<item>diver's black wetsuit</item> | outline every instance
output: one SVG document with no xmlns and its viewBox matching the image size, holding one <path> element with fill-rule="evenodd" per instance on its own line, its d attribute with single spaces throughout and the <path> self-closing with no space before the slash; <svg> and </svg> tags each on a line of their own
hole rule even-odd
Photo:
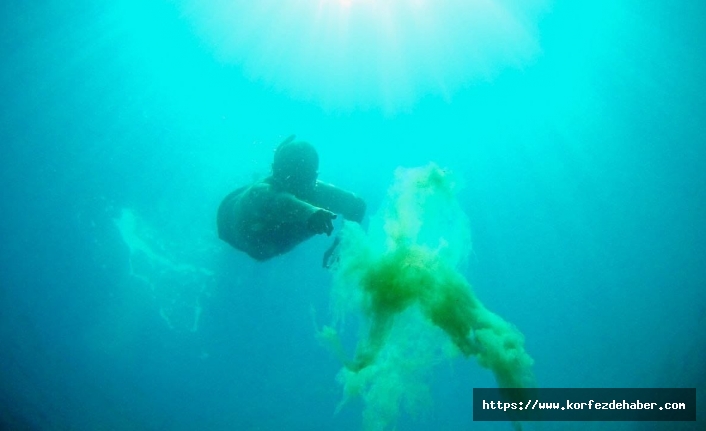
<svg viewBox="0 0 706 431">
<path fill-rule="evenodd" d="M 242 187 L 226 196 L 219 207 L 217 219 L 219 237 L 237 249 L 245 252 L 256 260 L 263 261 L 287 252 L 315 234 L 308 229 L 307 222 L 312 214 L 321 209 L 343 215 L 346 219 L 360 223 L 363 218 L 366 206 L 363 200 L 352 193 L 340 189 L 332 185 L 318 181 L 309 196 L 300 198 L 290 193 L 279 190 L 274 184 L 271 176 L 250 186 Z"/>
</svg>

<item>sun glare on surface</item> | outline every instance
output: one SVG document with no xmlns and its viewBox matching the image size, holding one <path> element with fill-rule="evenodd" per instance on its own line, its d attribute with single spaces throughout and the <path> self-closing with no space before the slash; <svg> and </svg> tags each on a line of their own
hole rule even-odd
<svg viewBox="0 0 706 431">
<path fill-rule="evenodd" d="M 185 0 L 184 13 L 194 24 L 199 35 L 219 61 L 240 67 L 250 79 L 264 83 L 297 99 L 310 100 L 332 110 L 379 109 L 389 112 L 410 109 L 421 98 L 430 95 L 452 100 L 454 92 L 479 80 L 488 80 L 505 67 L 520 67 L 534 58 L 539 51 L 533 24 L 546 5 L 544 0 L 520 2 L 492 0 L 440 0 L 433 2 L 422 0 L 292 0 L 252 2 L 217 0 Z"/>
</svg>

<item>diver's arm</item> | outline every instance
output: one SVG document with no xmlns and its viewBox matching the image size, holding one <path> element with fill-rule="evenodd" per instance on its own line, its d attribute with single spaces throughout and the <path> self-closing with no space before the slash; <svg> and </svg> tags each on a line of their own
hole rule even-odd
<svg viewBox="0 0 706 431">
<path fill-rule="evenodd" d="M 357 223 L 361 223 L 364 217 L 366 209 L 366 204 L 361 198 L 352 193 L 326 183 L 318 181 L 316 187 L 311 203 L 315 205 L 338 214 L 342 214 L 346 220 L 353 221 Z"/>
<path fill-rule="evenodd" d="M 324 208 L 322 208 L 300 199 L 290 193 L 274 191 L 270 188 L 267 206 L 267 211 L 271 217 L 280 222 L 284 222 L 288 224 L 293 224 L 307 230 L 310 234 L 327 234 L 329 237 L 334 228 L 332 220 L 336 218 L 336 214 Z"/>
<path fill-rule="evenodd" d="M 263 220 L 276 224 L 285 223 L 289 224 L 306 225 L 307 221 L 319 208 L 308 202 L 302 200 L 289 193 L 277 190 L 274 186 L 266 182 L 262 182 L 253 188 L 252 200 L 253 206 L 259 209 L 259 217 Z"/>
</svg>

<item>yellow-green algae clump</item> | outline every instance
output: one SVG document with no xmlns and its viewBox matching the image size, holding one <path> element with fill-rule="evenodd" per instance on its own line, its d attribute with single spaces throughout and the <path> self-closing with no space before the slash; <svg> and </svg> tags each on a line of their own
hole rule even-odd
<svg viewBox="0 0 706 431">
<path fill-rule="evenodd" d="M 372 219 L 368 235 L 355 223 L 346 224 L 342 236 L 339 264 L 334 276 L 334 309 L 339 311 L 337 324 L 346 308 L 359 307 L 369 322 L 369 334 L 359 343 L 355 357 L 349 361 L 339 377 L 344 385 L 347 398 L 358 393 L 366 402 L 366 415 L 381 409 L 385 403 L 391 404 L 382 409 L 389 418 L 364 418 L 365 429 L 384 429 L 394 421 L 394 408 L 403 394 L 374 393 L 376 387 L 384 386 L 384 378 L 399 378 L 394 368 L 404 367 L 411 357 L 401 358 L 393 352 L 385 352 L 386 347 L 404 345 L 403 337 L 410 337 L 412 332 L 393 331 L 395 320 L 416 304 L 424 317 L 444 332 L 463 355 L 476 357 L 480 365 L 492 371 L 501 388 L 528 388 L 535 385 L 531 369 L 533 359 L 524 351 L 524 337 L 515 327 L 483 306 L 457 267 L 467 260 L 471 244 L 467 218 L 456 200 L 453 176 L 433 163 L 423 168 L 397 169 L 394 184 L 390 189 L 387 203 L 380 216 Z M 327 327 L 325 338 L 334 344 L 332 329 Z"/>
</svg>

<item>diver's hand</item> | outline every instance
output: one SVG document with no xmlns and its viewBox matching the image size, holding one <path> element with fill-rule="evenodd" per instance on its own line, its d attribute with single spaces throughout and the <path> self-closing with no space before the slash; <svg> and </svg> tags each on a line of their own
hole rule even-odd
<svg viewBox="0 0 706 431">
<path fill-rule="evenodd" d="M 325 252 L 323 256 L 323 267 L 327 269 L 330 268 L 334 264 L 338 262 L 339 258 L 337 251 L 337 248 L 340 242 L 340 236 L 337 236 L 332 244 Z"/>
<path fill-rule="evenodd" d="M 334 228 L 332 220 L 334 220 L 337 216 L 333 213 L 324 209 L 319 209 L 310 216 L 307 222 L 308 229 L 315 234 L 320 234 L 325 233 L 330 236 Z"/>
</svg>

